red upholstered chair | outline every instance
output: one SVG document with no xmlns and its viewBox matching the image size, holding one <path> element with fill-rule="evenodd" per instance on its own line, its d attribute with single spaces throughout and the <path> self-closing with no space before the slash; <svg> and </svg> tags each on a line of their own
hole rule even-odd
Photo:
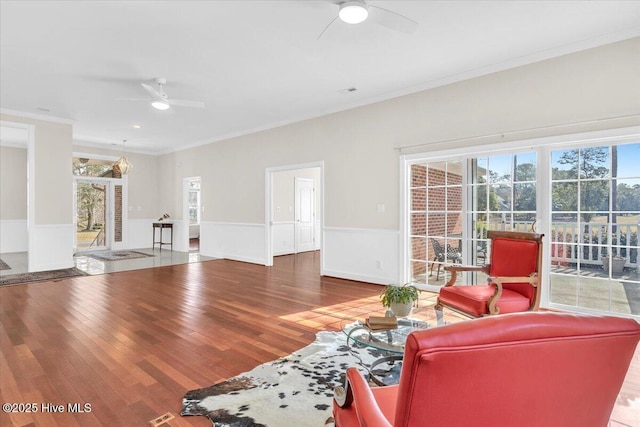
<svg viewBox="0 0 640 427">
<path fill-rule="evenodd" d="M 415 332 L 408 336 L 399 385 L 371 388 L 357 369 L 348 368 L 345 386 L 336 388 L 333 411 L 336 427 L 419 427 L 424 426 L 473 427 L 603 427 L 607 425 L 614 405 L 640 337 L 640 326 L 635 320 L 612 317 L 603 317 L 547 312 L 529 312 L 487 317 Z"/>
<path fill-rule="evenodd" d="M 533 233 L 497 231 L 489 231 L 486 236 L 491 240 L 490 262 L 483 266 L 449 266 L 444 269 L 451 272 L 451 278 L 439 292 L 436 309 L 440 310 L 445 306 L 473 317 L 534 310 L 538 310 L 540 291 L 540 279 L 542 260 L 542 235 Z M 470 271 L 484 272 L 488 277 L 488 284 L 468 286 L 456 284 L 457 272 Z"/>
</svg>

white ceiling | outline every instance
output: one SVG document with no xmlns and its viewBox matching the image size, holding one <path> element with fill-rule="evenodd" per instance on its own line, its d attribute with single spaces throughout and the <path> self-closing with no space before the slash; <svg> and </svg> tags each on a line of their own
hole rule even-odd
<svg viewBox="0 0 640 427">
<path fill-rule="evenodd" d="M 371 1 L 369 3 L 407 16 L 421 24 L 413 35 L 393 31 L 371 19 L 357 26 L 336 21 L 319 41 L 316 37 L 335 16 L 339 7 L 331 1 L 81 1 L 0 1 L 0 106 L 4 112 L 20 112 L 74 120 L 74 139 L 91 143 L 112 144 L 127 138 L 127 150 L 151 153 L 164 153 L 330 113 L 512 67 L 640 35 L 640 1 Z M 166 77 L 169 97 L 202 100 L 208 105 L 204 110 L 180 107 L 164 112 L 155 110 L 146 102 L 126 102 L 117 99 L 147 97 L 139 82 L 150 82 L 156 77 Z M 340 91 L 354 86 L 358 90 L 345 94 Z"/>
</svg>

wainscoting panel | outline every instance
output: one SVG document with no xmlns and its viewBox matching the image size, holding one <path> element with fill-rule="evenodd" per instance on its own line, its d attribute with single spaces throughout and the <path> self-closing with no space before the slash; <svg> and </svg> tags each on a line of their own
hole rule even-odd
<svg viewBox="0 0 640 427">
<path fill-rule="evenodd" d="M 32 245 L 34 246 L 29 248 L 29 272 L 52 270 L 70 268 L 74 266 L 73 254 L 75 226 L 72 224 L 57 224 L 53 225 L 34 225 Z"/>
<path fill-rule="evenodd" d="M 291 221 L 285 221 L 281 222 L 274 222 L 272 228 L 273 255 L 276 256 L 288 254 L 293 254 L 295 250 L 295 222 Z"/>
<path fill-rule="evenodd" d="M 26 219 L 18 219 L 16 220 L 4 220 L 0 221 L 0 253 L 25 252 L 28 250 L 28 244 L 27 221 Z"/>
<path fill-rule="evenodd" d="M 153 223 L 158 222 L 157 219 L 129 219 L 127 226 L 128 233 L 125 237 L 126 249 L 132 249 L 151 248 L 153 244 Z M 165 222 L 173 222 L 173 251 L 188 252 L 187 243 L 184 238 L 185 235 L 184 224 L 182 220 L 162 221 Z M 165 228 L 163 231 L 163 242 L 170 242 L 170 230 Z M 155 240 L 159 240 L 160 236 L 160 229 L 155 229 Z M 170 247 L 165 245 L 162 249 L 169 249 Z M 159 245 L 156 245 L 156 249 L 159 249 Z"/>
<path fill-rule="evenodd" d="M 323 235 L 324 264 L 322 270 L 324 275 L 381 284 L 397 284 L 399 280 L 399 234 L 398 230 L 380 229 L 364 229 L 325 227 Z"/>
<path fill-rule="evenodd" d="M 265 265 L 265 224 L 243 223 L 213 222 L 202 221 L 200 231 L 200 255 L 222 258 Z"/>
<path fill-rule="evenodd" d="M 127 224 L 127 232 L 124 237 L 125 239 L 125 245 L 127 249 L 132 249 L 151 248 L 152 244 L 152 223 L 156 221 L 152 219 L 128 219 Z"/>
</svg>

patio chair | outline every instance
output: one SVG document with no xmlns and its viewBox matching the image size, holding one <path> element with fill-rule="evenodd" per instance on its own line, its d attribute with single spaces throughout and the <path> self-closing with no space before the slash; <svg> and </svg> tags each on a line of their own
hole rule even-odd
<svg viewBox="0 0 640 427">
<path fill-rule="evenodd" d="M 334 390 L 333 414 L 336 427 L 427 427 L 432 426 L 465 427 L 521 426 L 534 427 L 600 427 L 608 425 L 611 414 L 640 337 L 640 326 L 634 319 L 548 312 L 528 312 L 489 317 L 413 332 L 407 338 L 399 384 L 371 388 L 357 368 L 347 368 L 345 386 Z"/>
<path fill-rule="evenodd" d="M 437 260 L 440 263 L 446 262 L 444 260 L 449 260 L 455 263 L 462 263 L 462 258 L 460 248 L 455 248 L 447 244 L 446 247 L 442 244 L 435 238 L 431 238 L 432 247 L 434 255 L 433 259 L 431 263 L 430 272 L 430 277 L 432 274 L 433 267 Z M 436 280 L 439 280 L 439 275 L 442 264 L 437 265 L 437 276 Z"/>
<path fill-rule="evenodd" d="M 491 245 L 490 258 L 489 263 L 482 266 L 446 266 L 445 270 L 451 272 L 451 278 L 440 290 L 435 309 L 441 311 L 444 306 L 472 317 L 527 311 L 538 309 L 540 293 L 540 278 L 542 266 L 542 235 L 534 233 L 497 231 L 488 231 L 487 236 Z M 487 275 L 487 284 L 479 285 L 456 284 L 457 273 L 466 271 L 481 272 Z"/>
</svg>

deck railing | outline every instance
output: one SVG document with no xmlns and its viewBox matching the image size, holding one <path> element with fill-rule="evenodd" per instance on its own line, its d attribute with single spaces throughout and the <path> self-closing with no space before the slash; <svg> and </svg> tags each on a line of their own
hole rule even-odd
<svg viewBox="0 0 640 427">
<path fill-rule="evenodd" d="M 608 238 L 608 225 L 601 222 L 578 223 L 574 222 L 553 222 L 551 228 L 551 235 L 549 239 L 545 239 L 551 246 L 551 260 L 554 265 L 563 265 L 576 264 L 602 266 L 602 257 L 613 254 L 625 259 L 625 267 L 638 267 L 640 260 L 638 237 L 639 224 L 616 224 L 615 230 L 611 231 L 611 238 Z M 513 224 L 510 228 L 507 224 L 489 224 L 489 229 L 501 230 L 510 229 L 517 231 L 532 231 L 532 221 L 522 221 Z"/>
</svg>

